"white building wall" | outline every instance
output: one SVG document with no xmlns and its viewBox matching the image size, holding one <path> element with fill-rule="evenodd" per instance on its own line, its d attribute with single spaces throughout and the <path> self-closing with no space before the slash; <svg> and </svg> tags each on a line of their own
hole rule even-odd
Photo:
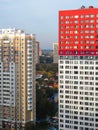
<svg viewBox="0 0 98 130">
<path fill-rule="evenodd" d="M 32 75 L 33 69 L 33 49 L 32 40 L 28 40 L 27 43 L 28 43 L 27 46 L 27 81 L 28 79 L 27 84 L 28 82 L 27 87 L 27 108 L 28 110 L 32 110 L 33 104 L 33 100 L 32 102 L 33 98 L 32 92 L 33 90 L 33 73 Z"/>
<path fill-rule="evenodd" d="M 59 60 L 59 130 L 97 130 L 98 128 L 98 86 L 98 60 L 94 59 L 92 61 L 91 57 L 87 59 L 82 60 L 80 59 L 66 59 L 64 56 L 63 58 Z"/>
</svg>

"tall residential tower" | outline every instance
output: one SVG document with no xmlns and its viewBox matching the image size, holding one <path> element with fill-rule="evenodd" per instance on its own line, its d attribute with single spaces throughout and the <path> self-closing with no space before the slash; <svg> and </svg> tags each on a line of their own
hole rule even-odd
<svg viewBox="0 0 98 130">
<path fill-rule="evenodd" d="M 14 130 L 20 130 L 28 125 L 29 125 L 35 121 L 35 83 L 34 79 L 35 75 L 35 70 L 33 48 L 35 42 L 35 38 L 33 35 L 27 34 L 23 31 L 22 30 L 10 29 L 1 29 L 0 32 L 0 129 Z"/>
<path fill-rule="evenodd" d="M 91 5 L 89 8 L 85 8 L 83 5 L 82 8 L 75 10 L 67 10 L 59 11 L 59 38 L 58 36 L 59 47 L 58 52 L 60 57 L 59 60 L 59 130 L 98 130 L 98 8 L 93 8 Z"/>
<path fill-rule="evenodd" d="M 40 43 L 41 42 L 37 41 L 35 43 L 34 49 L 35 61 L 36 64 L 39 64 L 39 49 Z"/>
<path fill-rule="evenodd" d="M 53 63 L 58 63 L 59 56 L 58 55 L 58 43 L 53 43 Z"/>
</svg>

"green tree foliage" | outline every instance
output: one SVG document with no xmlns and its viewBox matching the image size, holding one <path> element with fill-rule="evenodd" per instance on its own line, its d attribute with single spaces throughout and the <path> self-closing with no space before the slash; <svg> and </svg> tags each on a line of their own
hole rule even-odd
<svg viewBox="0 0 98 130">
<path fill-rule="evenodd" d="M 58 71 L 58 64 L 37 64 L 36 66 L 36 70 L 39 71 L 43 71 L 48 72 L 52 71 L 53 73 L 57 73 Z"/>
<path fill-rule="evenodd" d="M 36 108 L 37 118 L 40 119 L 44 119 L 48 116 L 54 116 L 57 111 L 56 105 L 54 101 L 50 101 L 48 97 L 48 96 L 52 94 L 47 95 L 46 90 L 47 89 L 43 88 L 41 89 L 37 89 L 37 90 L 36 94 L 37 92 L 36 98 L 37 96 L 36 104 Z M 51 91 L 50 92 L 51 94 Z"/>
<path fill-rule="evenodd" d="M 54 82 L 57 82 L 57 77 L 56 75 L 58 71 L 58 65 L 56 64 L 37 64 L 36 68 L 37 72 L 38 75 L 38 73 L 43 75 L 43 77 L 39 79 L 35 80 L 37 81 L 36 90 L 36 110 L 37 118 L 40 119 L 44 119 L 48 116 L 54 116 L 57 111 L 57 104 L 52 100 L 50 100 L 50 97 L 54 95 L 54 93 L 57 93 L 57 89 L 51 88 L 46 86 L 56 83 Z"/>
<path fill-rule="evenodd" d="M 57 89 L 47 87 L 46 90 L 46 94 L 48 98 L 52 96 L 53 96 L 53 94 L 57 92 Z"/>
<path fill-rule="evenodd" d="M 37 64 L 36 67 L 37 72 L 36 70 L 37 74 L 41 74 L 44 76 L 42 78 L 37 80 L 41 86 L 43 83 L 43 85 L 52 84 L 55 82 L 50 78 L 53 78 L 57 83 L 58 79 L 58 75 L 57 77 L 58 69 L 58 65 L 56 64 Z M 49 80 L 45 81 L 46 77 L 48 79 Z"/>
</svg>

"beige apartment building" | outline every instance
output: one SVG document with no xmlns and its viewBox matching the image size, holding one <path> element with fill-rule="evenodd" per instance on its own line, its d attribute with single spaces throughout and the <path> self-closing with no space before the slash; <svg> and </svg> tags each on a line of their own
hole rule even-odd
<svg viewBox="0 0 98 130">
<path fill-rule="evenodd" d="M 53 43 L 53 63 L 58 63 L 59 56 L 58 55 L 58 43 Z"/>
<path fill-rule="evenodd" d="M 1 29 L 0 32 L 0 129 L 3 130 L 23 130 L 24 128 L 25 127 L 31 124 L 35 123 L 35 109 L 35 96 L 35 71 L 34 52 L 34 44 L 36 41 L 35 36 L 34 36 L 31 34 L 27 34 L 23 31 L 18 29 L 13 29 L 15 28 L 11 29 Z"/>
<path fill-rule="evenodd" d="M 39 64 L 39 43 L 40 45 L 39 41 L 36 41 L 35 44 L 34 49 L 35 61 L 36 64 Z"/>
</svg>

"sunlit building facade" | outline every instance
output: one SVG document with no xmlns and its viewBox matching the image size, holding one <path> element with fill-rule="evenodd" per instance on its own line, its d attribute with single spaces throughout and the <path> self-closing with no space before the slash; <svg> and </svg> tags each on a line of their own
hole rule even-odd
<svg viewBox="0 0 98 130">
<path fill-rule="evenodd" d="M 13 29 L 15 28 L 11 29 L 0 29 L 0 129 L 7 130 L 20 130 L 29 125 L 35 122 L 35 96 L 35 70 L 34 58 L 33 47 L 35 41 L 36 41 L 34 36 L 29 34 L 27 34 L 23 31 L 18 29 Z"/>
<path fill-rule="evenodd" d="M 60 57 L 59 60 L 59 130 L 98 130 L 98 8 L 93 8 L 91 5 L 88 9 L 83 6 L 82 8 L 75 10 L 67 10 L 59 11 L 59 29 L 58 34 L 59 32 L 58 39 L 59 45 L 58 52 Z"/>
<path fill-rule="evenodd" d="M 53 43 L 53 63 L 58 63 L 59 56 L 58 55 L 58 43 Z"/>
<path fill-rule="evenodd" d="M 39 64 L 39 45 L 40 45 L 39 41 L 36 41 L 34 47 L 34 49 L 35 61 L 36 64 Z"/>
</svg>

